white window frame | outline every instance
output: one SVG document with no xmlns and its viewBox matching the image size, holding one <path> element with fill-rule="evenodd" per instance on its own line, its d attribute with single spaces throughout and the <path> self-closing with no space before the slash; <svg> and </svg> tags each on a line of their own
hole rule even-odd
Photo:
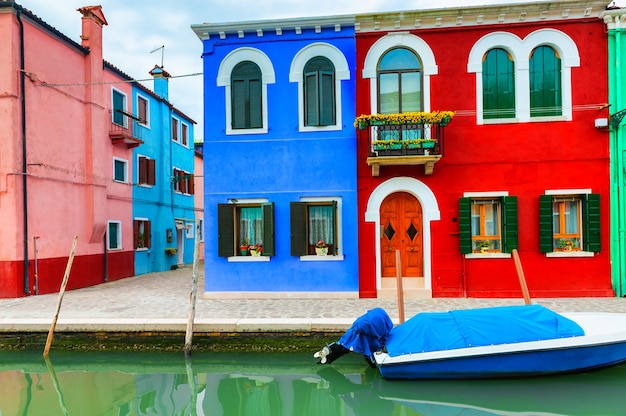
<svg viewBox="0 0 626 416">
<path fill-rule="evenodd" d="M 341 130 L 343 125 L 342 118 L 342 108 L 341 81 L 350 80 L 350 72 L 347 60 L 344 55 L 339 49 L 332 45 L 327 43 L 314 43 L 300 50 L 296 55 L 292 61 L 288 81 L 298 83 L 298 100 L 299 132 L 327 130 Z M 335 69 L 335 124 L 326 126 L 305 126 L 305 120 L 304 89 L 304 68 L 309 61 L 318 56 L 324 57 L 331 61 Z"/>
<path fill-rule="evenodd" d="M 221 62 L 218 70 L 217 79 L 217 86 L 225 86 L 226 135 L 263 134 L 268 133 L 268 108 L 267 85 L 275 83 L 275 75 L 272 63 L 268 56 L 258 49 L 247 47 L 243 47 L 230 52 Z M 259 66 L 262 76 L 262 128 L 240 129 L 232 129 L 232 123 L 231 94 L 231 88 L 232 82 L 231 78 L 232 72 L 236 65 L 243 61 L 250 61 Z"/>
<path fill-rule="evenodd" d="M 137 123 L 142 126 L 149 129 L 150 127 L 150 100 L 146 97 L 140 94 L 137 94 L 136 99 L 137 119 Z M 146 118 L 145 122 L 142 122 L 139 118 L 139 101 L 140 99 L 145 101 L 146 103 Z"/>
<path fill-rule="evenodd" d="M 155 186 L 147 183 L 140 183 L 139 180 L 139 162 L 140 158 L 143 158 L 147 160 L 153 160 L 152 158 L 142 154 L 137 154 L 137 156 L 135 160 L 136 166 L 135 173 L 136 171 L 136 179 L 135 183 L 139 186 L 149 188 L 153 188 L 151 187 Z M 156 179 L 155 177 L 155 181 L 156 183 Z"/>
<path fill-rule="evenodd" d="M 423 98 L 423 107 L 425 112 L 429 112 L 431 107 L 430 98 L 430 77 L 438 74 L 438 67 L 436 63 L 433 51 L 426 42 L 417 36 L 406 32 L 396 32 L 398 33 L 389 34 L 382 37 L 372 45 L 366 56 L 362 73 L 363 78 L 370 78 L 370 114 L 378 113 L 378 65 L 380 58 L 392 48 L 404 47 L 410 50 L 418 56 L 422 64 Z"/>
<path fill-rule="evenodd" d="M 185 235 L 187 239 L 194 239 L 195 233 L 195 224 L 190 222 L 187 222 L 185 225 L 186 231 Z"/>
<path fill-rule="evenodd" d="M 247 205 L 257 205 L 267 204 L 270 200 L 267 198 L 232 198 L 227 202 L 236 206 Z M 270 256 L 238 256 L 236 252 L 235 255 L 227 258 L 227 262 L 270 262 Z"/>
<path fill-rule="evenodd" d="M 475 73 L 476 89 L 476 121 L 477 125 L 488 124 L 499 124 L 519 122 L 572 121 L 572 97 L 571 68 L 580 66 L 580 59 L 576 43 L 567 35 L 559 30 L 551 29 L 541 29 L 531 33 L 522 40 L 516 35 L 506 32 L 495 32 L 485 35 L 475 43 L 470 52 L 467 67 L 468 73 Z M 502 48 L 513 56 L 515 75 L 515 117 L 504 119 L 484 119 L 483 102 L 482 69 L 482 60 L 485 53 L 494 48 Z M 532 51 L 539 46 L 550 46 L 556 51 L 561 60 L 561 77 L 562 115 L 558 116 L 530 117 L 530 91 L 529 64 Z"/>
<path fill-rule="evenodd" d="M 108 220 L 107 223 L 107 250 L 110 251 L 116 250 L 115 251 L 124 249 L 123 248 L 122 239 L 122 222 L 118 220 Z M 109 233 L 111 224 L 116 224 L 118 225 L 117 230 L 117 240 L 119 244 L 118 247 L 112 248 L 111 247 L 111 242 Z"/>
<path fill-rule="evenodd" d="M 114 182 L 121 183 L 125 183 L 125 184 L 129 183 L 128 172 L 128 167 L 129 165 L 128 160 L 116 157 L 113 157 L 112 170 L 113 175 L 112 176 Z M 116 169 L 116 162 L 122 162 L 124 165 L 124 179 L 120 180 L 115 177 Z"/>
<path fill-rule="evenodd" d="M 180 118 L 175 116 L 171 116 L 170 125 L 170 136 L 172 141 L 176 143 L 181 144 L 181 120 Z M 174 123 L 173 122 L 175 119 L 177 123 L 176 133 L 176 137 L 173 137 L 173 135 L 174 129 L 172 128 Z"/>
<path fill-rule="evenodd" d="M 545 190 L 544 193 L 545 195 L 558 196 L 581 196 L 591 194 L 592 190 L 589 188 L 585 188 L 581 189 L 565 189 Z M 595 257 L 595 252 L 581 251 L 574 251 L 566 252 L 560 251 L 544 253 L 546 257 Z"/>
<path fill-rule="evenodd" d="M 465 192 L 462 196 L 467 197 L 474 199 L 489 198 L 500 198 L 504 197 L 509 196 L 509 191 L 494 191 L 492 192 Z M 498 252 L 496 253 L 470 253 L 463 255 L 467 259 L 474 259 L 497 258 L 511 258 L 511 254 L 503 252 Z M 502 221 L 501 216 L 497 221 Z M 503 225 L 500 223 L 501 227 Z"/>
<path fill-rule="evenodd" d="M 190 124 L 186 123 L 179 119 L 180 133 L 180 139 L 178 143 L 183 146 L 189 149 L 191 140 L 190 138 L 191 134 Z M 187 127 L 186 128 L 187 136 L 187 142 L 185 145 L 183 142 L 183 130 L 184 132 L 183 126 Z"/>
<path fill-rule="evenodd" d="M 342 197 L 301 197 L 298 201 L 304 203 L 327 202 L 336 202 L 336 220 L 337 232 L 335 245 L 337 249 L 337 254 L 335 255 L 324 256 L 310 255 L 300 256 L 301 261 L 344 261 L 343 244 L 343 231 L 342 208 Z M 307 240 L 309 237 L 307 234 Z"/>
</svg>

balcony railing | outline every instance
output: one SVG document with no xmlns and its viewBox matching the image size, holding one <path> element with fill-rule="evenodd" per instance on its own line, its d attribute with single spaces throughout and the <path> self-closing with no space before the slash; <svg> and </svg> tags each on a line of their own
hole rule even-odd
<svg viewBox="0 0 626 416">
<path fill-rule="evenodd" d="M 358 117 L 354 124 L 362 131 L 366 133 L 369 152 L 367 160 L 368 165 L 372 167 L 372 176 L 379 176 L 380 166 L 424 165 L 425 175 L 431 175 L 435 164 L 443 157 L 444 141 L 444 127 L 450 122 L 453 112 L 435 112 L 433 113 L 409 113 L 365 116 Z"/>
<path fill-rule="evenodd" d="M 139 125 L 139 119 L 133 115 L 120 110 L 110 110 L 112 120 L 109 134 L 110 138 L 114 144 L 122 143 L 127 145 L 128 148 L 133 148 L 138 146 L 144 142 L 141 139 L 141 129 Z"/>
</svg>

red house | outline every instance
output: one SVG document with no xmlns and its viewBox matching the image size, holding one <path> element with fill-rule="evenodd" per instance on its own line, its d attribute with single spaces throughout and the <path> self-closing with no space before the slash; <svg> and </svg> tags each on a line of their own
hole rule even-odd
<svg viewBox="0 0 626 416">
<path fill-rule="evenodd" d="M 395 296 L 396 255 L 398 251 L 407 297 L 518 297 L 522 295 L 511 250 L 518 250 L 531 297 L 612 296 L 609 244 L 609 131 L 604 128 L 607 117 L 607 37 L 600 15 L 606 8 L 606 1 L 561 1 L 478 7 L 411 11 L 356 16 L 357 77 L 356 108 L 361 124 L 357 132 L 359 252 L 360 297 Z M 440 111 L 454 111 L 451 119 Z"/>
</svg>

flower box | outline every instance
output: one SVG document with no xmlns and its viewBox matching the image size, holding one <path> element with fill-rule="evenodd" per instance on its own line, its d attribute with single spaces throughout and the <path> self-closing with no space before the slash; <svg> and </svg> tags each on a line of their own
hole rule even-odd
<svg viewBox="0 0 626 416">
<path fill-rule="evenodd" d="M 317 257 L 318 256 L 327 256 L 328 251 L 328 247 L 316 247 L 315 249 Z"/>
</svg>

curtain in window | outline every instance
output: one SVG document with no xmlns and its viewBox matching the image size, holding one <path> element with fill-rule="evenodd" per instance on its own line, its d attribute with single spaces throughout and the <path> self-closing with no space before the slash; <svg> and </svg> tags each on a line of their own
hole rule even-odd
<svg viewBox="0 0 626 416">
<path fill-rule="evenodd" d="M 334 214 L 333 210 L 333 206 L 309 206 L 309 213 L 308 217 L 309 221 L 309 244 L 315 244 L 321 240 L 328 244 L 334 244 L 334 239 L 333 218 Z"/>
<path fill-rule="evenodd" d="M 240 243 L 246 242 L 249 244 L 263 244 L 263 232 L 262 209 L 261 207 L 242 207 L 240 211 L 239 235 Z"/>
</svg>

